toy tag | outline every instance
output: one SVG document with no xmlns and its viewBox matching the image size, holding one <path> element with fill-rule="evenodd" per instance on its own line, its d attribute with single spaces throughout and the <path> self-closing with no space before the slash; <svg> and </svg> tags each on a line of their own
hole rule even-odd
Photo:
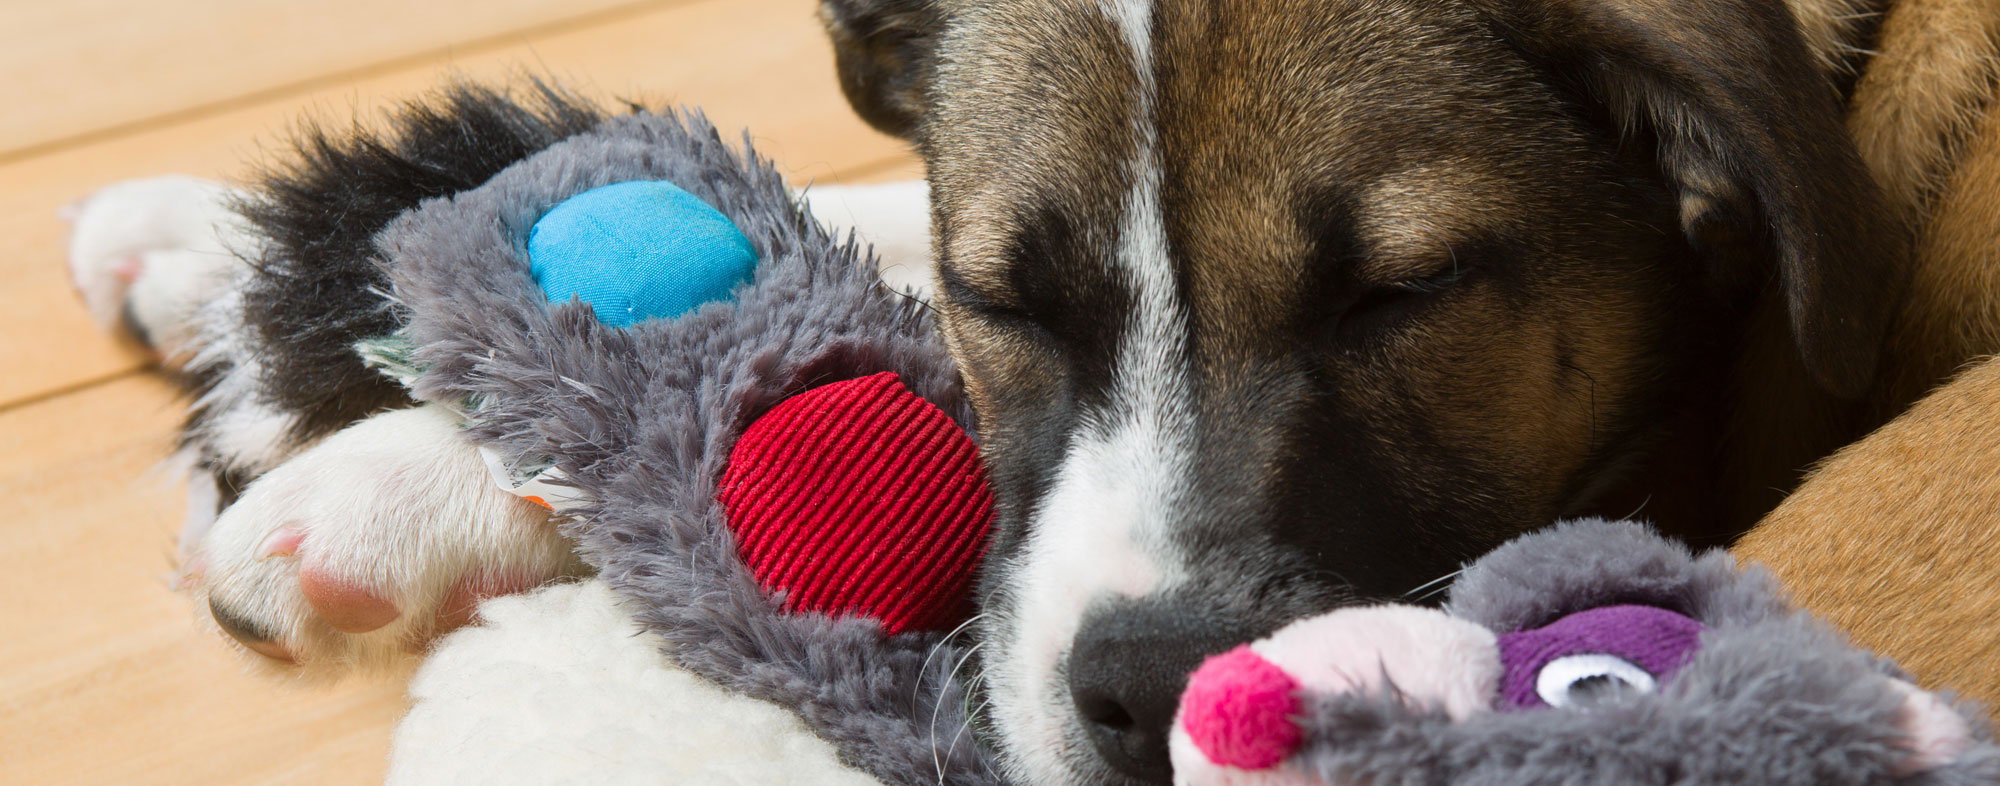
<svg viewBox="0 0 2000 786">
<path fill-rule="evenodd" d="M 567 476 L 550 463 L 533 464 L 525 461 L 522 465 L 510 468 L 497 452 L 483 445 L 478 450 L 496 485 L 502 490 L 556 513 L 566 513 L 590 501 L 589 496 L 576 488 L 558 483 Z"/>
</svg>

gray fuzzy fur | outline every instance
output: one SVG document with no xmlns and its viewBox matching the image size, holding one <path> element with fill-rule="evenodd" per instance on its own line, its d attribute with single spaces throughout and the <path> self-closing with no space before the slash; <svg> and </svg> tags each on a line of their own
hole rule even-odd
<svg viewBox="0 0 2000 786">
<path fill-rule="evenodd" d="M 1892 772 L 1906 752 L 1896 746 L 1901 695 L 1890 684 L 1893 668 L 1854 648 L 1818 621 L 1786 607 L 1761 568 L 1738 572 L 1728 554 L 1718 550 L 1698 556 L 1634 523 L 1571 522 L 1511 542 L 1471 565 L 1455 586 L 1447 610 L 1502 632 L 1540 626 L 1575 611 L 1616 603 L 1644 603 L 1678 610 L 1707 624 L 1700 651 L 1657 692 L 1587 709 L 1549 709 L 1488 713 L 1454 724 L 1437 711 L 1406 707 L 1394 699 L 1320 695 L 1307 702 L 1307 745 L 1296 761 L 1331 784 L 1451 784 L 1455 786 L 1522 786 L 1550 784 L 1859 786 L 1866 784 L 1961 786 L 2000 784 L 2000 754 L 1973 708 L 1959 707 L 1978 739 L 1972 749 L 1945 767 L 1901 777 Z"/>
<path fill-rule="evenodd" d="M 513 460 L 546 455 L 594 500 L 565 525 L 587 559 L 631 602 L 641 623 L 664 636 L 672 659 L 722 687 L 793 709 L 851 765 L 890 783 L 995 784 L 988 752 L 966 732 L 964 681 L 952 675 L 966 651 L 931 633 L 884 637 L 872 621 L 781 614 L 739 561 L 714 493 L 729 450 L 747 423 L 786 397 L 825 382 L 894 370 L 913 391 L 965 424 L 969 417 L 955 370 L 924 312 L 876 284 L 872 265 L 852 242 L 838 242 L 803 214 L 768 161 L 730 150 L 701 115 L 635 113 L 614 119 L 513 166 L 479 188 L 427 203 L 391 224 L 377 239 L 424 372 L 414 388 L 419 398 L 450 402 L 479 399 L 469 434 Z M 713 303 L 678 318 L 607 329 L 578 301 L 551 308 L 528 274 L 524 240 L 532 223 L 563 199 L 592 188 L 633 179 L 670 180 L 724 213 L 750 240 L 762 259 L 752 282 L 738 288 L 734 302 Z"/>
</svg>

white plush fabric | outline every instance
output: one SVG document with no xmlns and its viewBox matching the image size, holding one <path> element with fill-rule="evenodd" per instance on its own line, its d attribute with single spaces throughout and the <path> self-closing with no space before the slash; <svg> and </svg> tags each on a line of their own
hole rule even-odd
<svg viewBox="0 0 2000 786">
<path fill-rule="evenodd" d="M 815 737 L 793 715 L 773 705 L 725 692 L 666 661 L 654 636 L 642 634 L 602 581 L 590 580 L 487 601 L 479 609 L 484 622 L 443 638 L 410 684 L 412 707 L 394 732 L 389 784 L 737 784 L 763 786 L 880 786 L 876 781 L 837 762 L 833 747 Z"/>
</svg>

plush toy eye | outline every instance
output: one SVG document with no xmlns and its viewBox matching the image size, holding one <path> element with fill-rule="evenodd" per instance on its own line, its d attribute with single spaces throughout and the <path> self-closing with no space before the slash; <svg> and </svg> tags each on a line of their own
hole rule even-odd
<svg viewBox="0 0 2000 786">
<path fill-rule="evenodd" d="M 1497 640 L 1504 674 L 1496 704 L 1501 709 L 1525 710 L 1552 707 L 1585 707 L 1620 698 L 1650 694 L 1671 680 L 1699 648 L 1703 626 L 1698 621 L 1676 612 L 1650 606 L 1618 605 L 1591 609 L 1566 616 L 1542 627 L 1503 634 Z"/>
<path fill-rule="evenodd" d="M 1550 707 L 1588 706 L 1623 696 L 1651 693 L 1658 687 L 1655 676 L 1637 665 L 1617 656 L 1600 653 L 1584 653 L 1559 657 L 1545 664 L 1537 675 L 1535 688 L 1538 696 Z"/>
</svg>

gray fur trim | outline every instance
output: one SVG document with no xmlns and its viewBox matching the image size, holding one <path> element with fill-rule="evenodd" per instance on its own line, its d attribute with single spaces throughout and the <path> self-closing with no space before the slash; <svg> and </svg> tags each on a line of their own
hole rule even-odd
<svg viewBox="0 0 2000 786">
<path fill-rule="evenodd" d="M 1660 537 L 1639 524 L 1592 519 L 1563 522 L 1506 543 L 1470 565 L 1452 585 L 1446 611 L 1500 632 L 1536 627 L 1573 612 L 1625 602 L 1673 609 L 1715 627 L 1749 623 L 1787 612 L 1782 596 L 1769 574 L 1759 567 L 1738 573 L 1732 556 L 1718 549 L 1696 558 L 1685 545 Z"/>
<path fill-rule="evenodd" d="M 570 482 L 596 498 L 565 525 L 585 556 L 634 607 L 642 624 L 664 636 L 675 661 L 726 688 L 790 708 L 841 751 L 844 761 L 889 783 L 997 784 L 986 748 L 966 734 L 964 681 L 950 679 L 966 650 L 930 633 L 883 637 L 871 621 L 780 614 L 742 566 L 713 496 L 734 439 L 751 420 L 791 394 L 831 381 L 892 369 L 914 391 L 966 425 L 969 418 L 956 373 L 924 312 L 876 284 L 873 266 L 852 242 L 838 243 L 800 211 L 769 162 L 732 151 L 700 114 L 634 114 L 614 119 L 508 168 L 482 187 L 427 203 L 389 226 L 377 239 L 424 371 L 414 390 L 424 400 L 489 402 L 474 413 L 470 434 L 511 460 L 552 455 Z M 737 289 L 735 302 L 712 303 L 677 319 L 647 321 L 622 330 L 604 327 L 577 301 L 550 308 L 526 271 L 527 229 L 552 206 L 584 190 L 632 179 L 667 179 L 703 199 L 734 221 L 761 255 L 754 281 Z"/>
</svg>

